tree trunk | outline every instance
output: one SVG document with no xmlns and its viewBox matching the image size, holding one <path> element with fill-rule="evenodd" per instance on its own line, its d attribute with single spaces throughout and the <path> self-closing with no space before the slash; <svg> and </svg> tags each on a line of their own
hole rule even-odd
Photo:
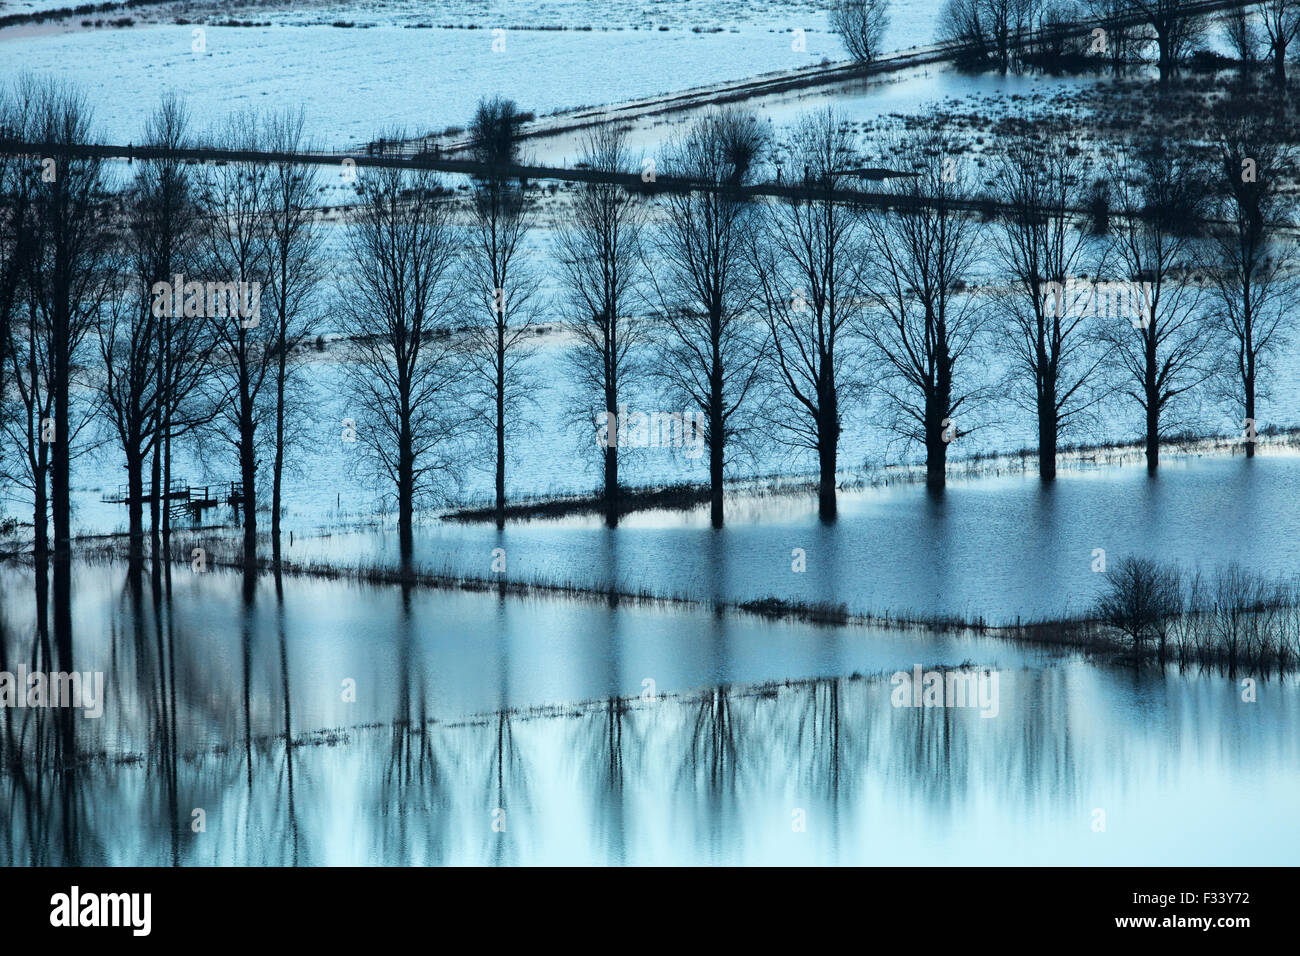
<svg viewBox="0 0 1300 956">
<path fill-rule="evenodd" d="M 496 454 L 495 473 L 495 500 L 496 524 L 498 529 L 503 529 L 505 522 L 505 474 L 504 383 L 503 355 L 500 355 L 498 366 L 498 377 L 496 395 L 496 412 L 495 435 Z"/>
<path fill-rule="evenodd" d="M 143 456 L 129 449 L 126 456 L 126 469 L 128 473 L 128 514 L 129 548 L 131 559 L 137 560 L 143 557 Z"/>
<path fill-rule="evenodd" d="M 255 481 L 256 481 L 256 453 L 251 409 L 246 409 L 241 417 L 240 458 L 242 489 L 242 507 L 244 522 L 243 536 L 244 544 L 244 565 L 247 570 L 255 566 L 257 546 Z"/>
<path fill-rule="evenodd" d="M 927 439 L 926 484 L 928 490 L 940 492 L 944 490 L 946 483 L 946 456 L 948 444 L 941 437 L 942 427 L 940 427 Z"/>
<path fill-rule="evenodd" d="M 833 421 L 820 423 L 819 432 L 819 517 L 822 522 L 835 522 L 837 515 L 836 476 L 838 441 L 838 428 L 836 423 Z M 823 417 L 827 417 L 827 413 L 823 413 Z"/>
<path fill-rule="evenodd" d="M 401 428 L 398 468 L 399 524 L 399 537 L 402 563 L 404 567 L 409 563 L 413 550 L 413 518 L 414 470 L 411 455 L 411 440 L 409 434 L 409 421 L 404 421 Z"/>
<path fill-rule="evenodd" d="M 54 363 L 55 380 L 54 395 L 54 440 L 51 444 L 51 461 L 50 484 L 54 531 L 54 549 L 56 556 L 69 550 L 70 546 L 70 465 L 69 442 L 70 437 L 69 396 L 69 380 L 71 360 L 66 340 L 67 319 L 63 318 L 62 323 L 65 333 L 59 336 Z"/>
<path fill-rule="evenodd" d="M 1149 474 L 1154 474 L 1158 471 L 1159 457 L 1159 412 L 1157 403 L 1149 400 L 1146 416 L 1146 447 L 1147 469 Z"/>
<path fill-rule="evenodd" d="M 1166 34 L 1157 35 L 1159 79 L 1162 83 L 1168 80 L 1173 76 L 1173 65 L 1169 47 L 1169 40 Z"/>
<path fill-rule="evenodd" d="M 169 494 L 172 481 L 170 446 L 170 412 L 164 418 L 160 444 L 163 449 L 161 482 L 165 493 Z M 170 540 L 170 506 L 167 501 L 161 507 L 161 520 L 163 549 L 166 554 Z"/>
<path fill-rule="evenodd" d="M 161 443 L 155 444 L 151 465 L 151 484 L 154 494 L 150 503 L 151 531 L 154 553 L 158 552 L 161 527 L 159 501 L 156 493 L 162 482 L 162 448 Z"/>
<path fill-rule="evenodd" d="M 1256 442 L 1251 439 L 1256 432 L 1255 407 L 1255 390 L 1253 376 L 1248 376 L 1245 382 L 1245 402 L 1246 432 L 1245 453 L 1247 458 L 1254 458 L 1256 451 Z"/>
<path fill-rule="evenodd" d="M 279 343 L 279 361 L 277 371 L 276 426 L 273 472 L 271 532 L 274 557 L 278 565 L 279 553 L 280 521 L 284 448 L 285 417 L 284 413 L 286 368 L 285 341 L 282 331 Z"/>
<path fill-rule="evenodd" d="M 1055 398 L 1053 392 L 1045 390 L 1039 397 L 1038 410 L 1039 442 L 1039 466 L 1040 478 L 1044 481 L 1053 481 L 1056 476 L 1056 460 L 1058 432 L 1058 424 L 1056 418 Z"/>
<path fill-rule="evenodd" d="M 925 410 L 926 484 L 929 491 L 942 492 L 946 484 L 946 458 L 948 447 L 944 434 L 946 427 L 955 427 L 948 417 L 951 391 L 950 370 L 946 371 L 941 365 L 936 374 L 937 384 L 927 396 Z"/>
<path fill-rule="evenodd" d="M 724 477 L 724 450 L 722 404 L 720 395 L 715 387 L 709 412 L 710 422 L 710 440 L 709 444 L 710 466 L 710 506 L 711 526 L 716 529 L 722 528 L 724 523 L 723 481 Z"/>
<path fill-rule="evenodd" d="M 34 535 L 34 554 L 39 558 L 43 559 L 47 558 L 49 551 L 49 513 L 45 471 L 43 470 L 34 477 L 34 498 L 33 513 Z"/>
<path fill-rule="evenodd" d="M 169 393 L 170 373 L 169 369 L 170 351 L 170 319 L 165 315 L 162 320 L 162 355 L 159 363 L 158 410 L 158 419 L 159 432 L 155 437 L 155 449 L 160 448 L 162 453 L 162 464 L 161 473 L 156 476 L 156 481 L 160 480 L 165 493 L 169 493 L 171 485 L 170 434 L 172 397 Z M 170 541 L 170 510 L 168 501 L 164 498 L 160 505 L 161 513 L 162 547 L 164 554 L 168 552 Z"/>
<path fill-rule="evenodd" d="M 619 519 L 618 458 L 618 446 L 607 446 L 604 455 L 604 496 L 606 519 L 607 526 L 611 528 L 617 527 Z M 611 420 L 614 413 L 610 412 Z"/>
</svg>

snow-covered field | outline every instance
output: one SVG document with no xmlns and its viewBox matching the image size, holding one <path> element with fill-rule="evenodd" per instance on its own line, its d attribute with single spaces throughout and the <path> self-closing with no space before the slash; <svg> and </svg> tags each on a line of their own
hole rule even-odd
<svg viewBox="0 0 1300 956">
<path fill-rule="evenodd" d="M 0 31 L 0 76 L 51 72 L 88 89 L 103 136 L 126 141 L 138 136 L 145 115 L 165 88 L 184 93 L 201 124 L 243 107 L 304 104 L 313 136 L 332 145 L 351 147 L 397 125 L 417 134 L 465 124 L 480 96 L 502 93 L 538 115 L 581 106 L 599 105 L 845 58 L 843 46 L 827 29 L 825 12 L 808 3 L 596 2 L 592 0 L 456 3 L 433 5 L 404 2 L 310 4 L 287 7 L 195 3 L 125 10 L 138 21 L 133 28 L 85 29 L 74 16 L 65 27 Z M 899 47 L 931 42 L 936 5 L 914 1 L 896 3 L 888 45 Z M 221 26 L 227 20 L 248 20 L 265 26 Z M 23 9 L 9 4 L 0 13 Z"/>
<path fill-rule="evenodd" d="M 54 71 L 89 90 L 99 128 L 108 139 L 128 141 L 139 136 L 145 117 L 166 88 L 184 94 L 197 121 L 212 122 L 238 109 L 304 105 L 311 134 L 324 143 L 344 147 L 363 143 L 396 126 L 418 135 L 467 123 L 479 98 L 500 93 L 539 115 L 562 109 L 630 99 L 761 72 L 807 65 L 837 53 L 828 34 L 809 35 L 807 53 L 791 52 L 789 37 L 758 30 L 719 34 L 640 32 L 507 32 L 503 52 L 493 52 L 490 32 L 382 27 L 362 31 L 327 27 L 224 27 L 152 26 L 137 29 L 53 34 L 16 41 L 0 39 L 5 74 Z M 192 29 L 204 29 L 204 53 L 192 52 Z"/>
</svg>

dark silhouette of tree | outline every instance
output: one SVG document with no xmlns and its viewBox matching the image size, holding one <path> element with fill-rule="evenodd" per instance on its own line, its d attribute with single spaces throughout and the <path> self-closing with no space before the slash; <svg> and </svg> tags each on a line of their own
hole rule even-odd
<svg viewBox="0 0 1300 956">
<path fill-rule="evenodd" d="M 512 100 L 497 96 L 481 100 L 468 129 L 470 153 L 474 160 L 492 167 L 503 167 L 516 162 L 518 158 L 518 140 L 520 129 L 527 118 Z"/>
<path fill-rule="evenodd" d="M 83 366 L 82 348 L 98 322 L 100 310 L 111 287 L 113 250 L 109 224 L 110 210 L 102 160 L 75 153 L 75 147 L 91 141 L 91 113 L 83 94 L 53 81 L 40 87 L 34 106 L 34 134 L 50 163 L 51 177 L 41 176 L 34 192 L 35 251 L 30 261 L 31 290 L 45 340 L 44 352 L 48 365 L 52 417 L 50 433 L 50 497 L 56 557 L 69 551 L 71 534 L 70 467 L 74 438 L 87 419 L 74 426 L 72 415 L 73 378 Z M 62 631 L 56 619 L 56 632 Z"/>
<path fill-rule="evenodd" d="M 1240 6 L 1224 11 L 1217 18 L 1221 34 L 1229 49 L 1240 61 L 1242 73 L 1247 73 L 1253 69 L 1257 61 L 1257 52 L 1260 40 L 1257 19 L 1253 10 L 1246 6 Z"/>
<path fill-rule="evenodd" d="M 986 35 L 980 0 L 947 0 L 941 10 L 936 33 L 940 41 L 964 48 L 959 54 L 958 62 L 967 67 L 982 67 L 991 56 L 991 46 Z"/>
<path fill-rule="evenodd" d="M 1204 22 L 1202 18 L 1189 12 L 1194 0 L 1128 0 L 1133 12 L 1141 16 L 1149 29 L 1157 47 L 1157 64 L 1161 81 L 1165 81 L 1175 76 L 1182 62 L 1194 43 L 1204 31 Z"/>
<path fill-rule="evenodd" d="M 490 165 L 488 171 L 474 180 L 471 219 L 464 261 L 471 394 L 490 432 L 495 482 L 496 526 L 504 527 L 506 496 L 506 469 L 509 441 L 527 422 L 526 408 L 536 392 L 537 382 L 528 372 L 539 283 L 530 263 L 528 243 L 535 212 L 522 183 L 509 179 L 500 167 L 517 159 L 513 136 L 517 128 L 517 112 L 512 101 L 497 99 L 481 103 L 472 126 L 475 155 Z"/>
<path fill-rule="evenodd" d="M 1130 0 L 1084 0 L 1084 7 L 1089 17 L 1093 19 L 1104 32 L 1101 37 L 1090 35 L 1088 39 L 1089 47 L 1096 38 L 1104 40 L 1104 55 L 1110 62 L 1112 73 L 1117 76 L 1123 73 L 1131 55 L 1135 39 L 1134 30 L 1127 20 L 1131 13 Z"/>
<path fill-rule="evenodd" d="M 1269 54 L 1273 69 L 1274 80 L 1280 93 L 1285 93 L 1286 75 L 1286 59 L 1287 49 L 1300 31 L 1300 0 L 1264 0 L 1259 5 L 1260 20 L 1268 40 Z"/>
<path fill-rule="evenodd" d="M 188 171 L 179 157 L 167 155 L 141 160 L 126 199 L 128 227 L 121 256 L 122 280 L 111 308 L 106 311 L 98 327 L 99 357 L 103 365 L 100 387 L 105 412 L 125 460 L 128 495 L 128 530 L 132 555 L 140 557 L 143 545 L 144 468 L 153 455 L 153 489 L 167 488 L 170 481 L 169 449 L 162 446 L 172 434 L 172 414 L 177 396 L 190 393 L 205 366 L 206 350 L 197 346 L 206 331 L 202 322 L 189 322 L 172 315 L 172 302 L 165 293 L 154 295 L 156 282 L 170 287 L 190 257 L 196 206 Z M 187 115 L 178 99 L 166 96 L 148 122 L 145 141 L 163 150 L 184 146 Z M 167 517 L 166 503 L 155 494 L 151 500 L 154 533 L 159 531 L 159 509 Z"/>
<path fill-rule="evenodd" d="M 241 315 L 207 301 L 205 318 L 214 340 L 213 374 L 208 377 L 216 412 L 212 425 L 217 438 L 233 446 L 237 452 L 242 490 L 241 504 L 245 569 L 256 565 L 258 474 L 265 443 L 268 391 L 274 387 L 276 321 L 262 314 L 260 295 L 268 283 L 271 264 L 268 257 L 269 211 L 272 196 L 271 173 L 261 163 L 234 161 L 206 168 L 202 192 L 206 233 L 203 239 L 203 263 L 207 281 L 238 284 L 248 292 L 248 310 L 252 313 L 254 283 L 259 291 L 256 314 Z M 245 112 L 231 116 L 220 133 L 221 141 L 236 150 L 254 150 L 261 146 L 261 125 L 256 114 Z"/>
<path fill-rule="evenodd" d="M 759 294 L 757 301 L 770 331 L 770 354 L 780 393 L 770 417 L 778 441 L 816 454 L 819 468 L 819 516 L 826 522 L 836 517 L 836 467 L 842 419 L 848 401 L 856 392 L 850 373 L 862 364 L 849 334 L 862 313 L 857 284 L 862 249 L 859 237 L 860 220 L 853 209 L 834 197 L 860 162 L 852 133 L 843 119 L 830 109 L 804 117 L 793 132 L 789 167 L 808 171 L 806 181 L 795 184 L 789 196 L 766 206 L 759 226 L 754 232 L 750 252 Z"/>
<path fill-rule="evenodd" d="M 19 455 L 5 458 L 1 476 L 32 494 L 34 538 L 33 549 L 39 561 L 48 562 L 49 542 L 49 477 L 50 442 L 43 440 L 43 430 L 52 417 L 51 363 L 49 353 L 49 329 L 28 289 L 29 275 L 19 278 L 22 284 L 19 301 L 7 324 L 6 339 L 0 346 L 8 366 L 0 422 L 9 446 L 17 449 Z M 46 586 L 46 574 L 38 571 L 38 585 Z"/>
<path fill-rule="evenodd" d="M 315 168 L 286 159 L 276 162 L 269 170 L 266 237 L 269 267 L 266 297 L 273 329 L 275 408 L 274 456 L 272 470 L 271 536 L 275 560 L 279 561 L 283 477 L 287 447 L 292 443 L 287 424 L 294 417 L 293 375 L 300 346 L 317 331 L 319 315 L 314 295 L 326 268 L 322 254 L 323 235 L 316 221 L 316 195 L 320 180 Z M 304 115 L 301 109 L 273 114 L 265 120 L 265 137 L 268 150 L 281 155 L 293 156 L 305 150 Z"/>
<path fill-rule="evenodd" d="M 866 294 L 870 306 L 862 328 L 883 363 L 881 389 L 894 414 L 893 428 L 903 437 L 920 443 L 926 450 L 927 488 L 937 492 L 946 484 L 946 460 L 949 442 L 971 431 L 959 424 L 959 416 L 971 411 L 981 391 L 961 377 L 987 316 L 979 296 L 966 286 L 977 255 L 977 223 L 952 204 L 969 196 L 954 149 L 939 133 L 928 133 L 893 143 L 889 153 L 912 163 L 911 173 L 892 179 L 887 187 L 898 202 L 896 210 L 864 216 Z"/>
<path fill-rule="evenodd" d="M 34 488 L 41 487 L 36 526 L 41 551 L 47 546 L 48 514 L 45 493 L 45 450 L 39 446 L 39 434 L 30 428 L 49 412 L 41 396 L 45 366 L 36 364 L 34 302 L 29 293 L 30 266 L 35 237 L 33 202 L 41 168 L 38 157 L 6 153 L 0 156 L 0 428 L 24 457 L 16 463 L 7 462 L 0 448 L 0 474 Z M 0 93 L 0 134 L 18 140 L 30 140 L 38 90 L 35 81 L 25 76 Z"/>
<path fill-rule="evenodd" d="M 938 32 L 940 40 L 966 47 L 961 59 L 969 66 L 983 66 L 991 62 L 1003 75 L 1018 67 L 1017 57 L 1023 33 L 1029 29 L 1034 11 L 1032 0 L 947 0 L 940 13 Z"/>
<path fill-rule="evenodd" d="M 1165 633 L 1168 619 L 1183 611 L 1183 588 L 1181 576 L 1176 569 L 1159 565 L 1150 559 L 1126 557 L 1119 561 L 1107 572 L 1105 587 L 1094 607 L 1094 616 L 1103 623 L 1118 630 L 1130 640 L 1135 651 L 1141 652 L 1145 643 Z"/>
<path fill-rule="evenodd" d="M 880 53 L 884 34 L 889 23 L 888 0 L 836 0 L 830 11 L 830 27 L 841 39 L 850 55 L 856 60 L 864 63 L 874 61 Z"/>
<path fill-rule="evenodd" d="M 1006 341 L 1014 358 L 1016 392 L 1023 395 L 1028 385 L 1028 408 L 1037 420 L 1039 471 L 1045 481 L 1056 476 L 1056 454 L 1060 432 L 1099 401 L 1101 391 L 1090 387 L 1104 354 L 1091 334 L 1086 305 L 1070 283 L 1083 269 L 1088 236 L 1076 221 L 1076 210 L 1082 206 L 1086 171 L 1081 160 L 1068 155 L 1063 137 L 1050 137 L 1041 145 L 1026 136 L 1011 143 L 999 169 L 1000 198 L 1008 209 L 994 240 L 997 263 L 1012 283 L 1009 293 L 996 297 Z"/>
<path fill-rule="evenodd" d="M 753 166 L 765 142 L 754 116 L 732 109 L 719 109 L 697 120 L 685 135 L 669 146 L 664 172 L 699 185 L 699 189 L 672 191 L 666 198 L 665 220 L 655 239 L 660 265 L 650 273 L 668 338 L 659 367 L 670 391 L 703 413 L 709 459 L 711 523 L 715 528 L 723 525 L 723 482 L 729 442 L 745 432 L 745 404 L 758 380 L 764 344 L 746 318 L 756 296 L 747 260 L 754 210 L 743 189 L 753 178 Z"/>
<path fill-rule="evenodd" d="M 642 307 L 644 211 L 643 201 L 626 187 L 608 182 L 584 183 L 574 199 L 568 227 L 557 232 L 555 245 L 565 293 L 565 310 L 577 341 L 569 365 L 580 399 L 587 409 L 604 409 L 612 421 L 631 378 L 637 374 L 635 351 L 645 343 L 644 323 L 636 321 L 634 310 Z M 601 126 L 586 135 L 581 160 L 587 168 L 612 175 L 629 173 L 631 163 L 624 134 L 612 126 Z M 614 442 L 601 449 L 605 519 L 608 526 L 615 527 L 619 519 L 619 447 Z M 591 422 L 593 435 L 598 424 L 593 413 Z"/>
<path fill-rule="evenodd" d="M 414 508 L 440 491 L 437 479 L 454 480 L 459 476 L 456 442 L 468 421 L 459 399 L 463 361 L 450 333 L 460 305 L 457 270 L 459 237 L 452 223 L 452 209 L 434 172 L 384 169 L 369 170 L 361 183 L 361 204 L 347 242 L 348 273 L 339 287 L 340 317 L 350 345 L 346 412 L 356 422 L 356 440 L 378 475 L 395 487 L 403 559 L 410 559 Z"/>
<path fill-rule="evenodd" d="M 1162 142 L 1153 141 L 1111 160 L 1109 176 L 1116 195 L 1118 212 L 1114 252 L 1125 281 L 1143 289 L 1132 315 L 1113 316 L 1101 326 L 1111 348 L 1110 354 L 1125 382 L 1124 391 L 1142 407 L 1145 418 L 1145 436 L 1148 471 L 1154 474 L 1158 468 L 1160 436 L 1173 403 L 1208 380 L 1214 371 L 1215 335 L 1201 313 L 1202 288 L 1192 267 L 1198 256 L 1196 231 L 1204 219 L 1206 189 L 1204 171 L 1196 160 Z"/>
<path fill-rule="evenodd" d="M 1218 188 L 1210 273 L 1216 295 L 1214 314 L 1231 348 L 1235 384 L 1230 395 L 1244 418 L 1246 457 L 1254 457 L 1257 404 L 1267 364 L 1282 346 L 1291 323 L 1289 309 L 1295 284 L 1288 279 L 1295 263 L 1295 242 L 1284 230 L 1290 220 L 1290 207 L 1281 194 L 1281 185 L 1292 168 L 1290 150 L 1276 138 L 1276 132 L 1244 109 L 1228 107 L 1224 111 L 1219 130 L 1216 184 Z"/>
</svg>

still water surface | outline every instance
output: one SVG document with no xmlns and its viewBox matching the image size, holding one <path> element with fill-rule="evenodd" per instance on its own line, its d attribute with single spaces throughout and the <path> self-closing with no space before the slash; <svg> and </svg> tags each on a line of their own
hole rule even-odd
<svg viewBox="0 0 1300 956">
<path fill-rule="evenodd" d="M 169 595 L 112 564 L 76 571 L 71 669 L 105 671 L 108 697 L 101 720 L 0 709 L 0 861 L 6 864 L 679 863 L 1295 863 L 1300 844 L 1295 795 L 1300 781 L 1300 703 L 1294 683 L 1261 677 L 1256 703 L 1241 702 L 1238 675 L 1136 671 L 985 638 L 857 628 L 820 628 L 703 611 L 371 587 L 301 579 L 264 580 L 247 592 L 231 573 L 178 574 Z M 897 669 L 967 664 L 999 671 L 997 717 L 970 708 L 918 709 L 893 707 L 888 675 Z M 30 572 L 0 571 L 4 661 L 49 667 L 34 636 Z M 344 701 L 345 679 L 356 681 L 356 702 Z M 204 810 L 206 830 L 194 832 L 195 808 Z M 1106 811 L 1106 831 L 1094 830 L 1097 809 Z"/>
<path fill-rule="evenodd" d="M 953 481 L 940 499 L 915 484 L 841 494 L 839 520 L 830 526 L 819 522 L 813 495 L 728 500 L 727 526 L 718 532 L 709 528 L 707 507 L 687 513 L 633 514 L 615 532 L 605 529 L 598 518 L 511 524 L 501 533 L 490 524 L 431 523 L 416 538 L 416 562 L 430 571 L 490 579 L 494 548 L 506 550 L 506 578 L 732 602 L 770 597 L 847 606 L 852 611 L 951 616 L 1002 623 L 1087 612 L 1103 580 L 1093 569 L 1094 549 L 1103 548 L 1109 562 L 1131 554 L 1208 570 L 1235 561 L 1267 575 L 1300 571 L 1295 501 L 1300 500 L 1300 457 L 1280 455 L 1246 460 L 1242 457 L 1167 458 L 1153 479 L 1141 465 L 1062 473 L 1054 485 L 1045 488 L 1033 474 Z M 397 535 L 348 534 L 298 542 L 285 554 L 296 561 L 380 565 L 396 563 Z M 804 549 L 806 571 L 794 571 L 794 549 Z"/>
</svg>

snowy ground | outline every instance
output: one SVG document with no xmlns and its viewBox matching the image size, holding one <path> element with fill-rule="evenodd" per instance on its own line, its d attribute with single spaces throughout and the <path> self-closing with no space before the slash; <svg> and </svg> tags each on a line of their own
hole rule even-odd
<svg viewBox="0 0 1300 956">
<path fill-rule="evenodd" d="M 237 108 L 304 104 L 313 136 L 333 146 L 356 145 L 395 125 L 419 134 L 465 123 L 479 97 L 500 93 L 539 115 L 563 109 L 615 102 L 846 57 L 839 39 L 827 32 L 825 13 L 808 3 L 581 2 L 476 3 L 459 1 L 449 5 L 393 3 L 295 5 L 291 8 L 203 3 L 132 9 L 134 28 L 85 29 L 75 17 L 63 27 L 0 31 L 0 55 L 4 76 L 52 71 L 87 88 L 105 138 L 127 141 L 138 136 L 144 117 L 164 88 L 184 93 L 199 123 L 209 123 Z M 931 41 L 935 8 L 931 3 L 896 3 L 888 45 L 902 47 Z M 259 26 L 220 26 L 229 20 L 252 21 Z"/>
</svg>

